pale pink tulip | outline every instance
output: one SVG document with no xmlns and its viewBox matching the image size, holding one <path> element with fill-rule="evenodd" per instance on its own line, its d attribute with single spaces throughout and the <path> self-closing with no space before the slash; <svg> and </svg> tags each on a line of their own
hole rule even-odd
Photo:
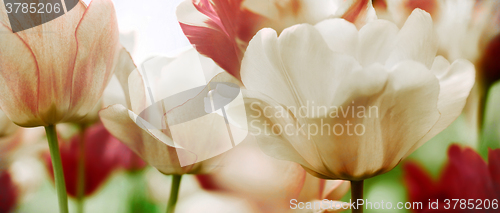
<svg viewBox="0 0 500 213">
<path fill-rule="evenodd" d="M 113 3 L 109 0 L 94 0 L 87 8 L 82 1 L 62 16 L 43 24 L 17 33 L 13 33 L 3 0 L 0 1 L 0 106 L 13 122 L 23 127 L 46 126 L 62 122 L 71 122 L 80 120 L 96 105 L 113 72 L 116 65 L 120 46 L 116 18 Z"/>
</svg>

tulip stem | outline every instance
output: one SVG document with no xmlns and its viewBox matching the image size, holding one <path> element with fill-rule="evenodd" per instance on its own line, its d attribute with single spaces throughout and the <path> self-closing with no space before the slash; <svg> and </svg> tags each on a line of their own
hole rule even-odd
<svg viewBox="0 0 500 213">
<path fill-rule="evenodd" d="M 358 200 L 359 201 L 363 199 L 363 190 L 364 180 L 359 180 L 361 181 L 351 181 L 351 202 L 356 202 L 355 208 L 352 209 L 352 213 L 363 213 L 363 206 L 361 205 L 357 205 L 359 204 Z M 364 204 L 364 201 L 360 201 L 363 202 Z"/>
<path fill-rule="evenodd" d="M 172 184 L 170 196 L 167 206 L 167 208 L 166 213 L 174 213 L 176 204 L 177 202 L 180 185 L 181 180 L 182 176 L 180 175 L 172 175 Z"/>
<path fill-rule="evenodd" d="M 78 165 L 77 176 L 77 212 L 79 213 L 83 213 L 84 211 L 84 207 L 85 199 L 84 201 L 85 189 L 85 135 L 86 127 L 82 126 L 80 130 L 80 136 L 78 145 L 79 151 Z"/>
<path fill-rule="evenodd" d="M 45 127 L 45 129 L 49 145 L 50 152 L 53 170 L 55 183 L 59 206 L 59 213 L 69 213 L 68 208 L 68 204 L 66 188 L 65 183 L 63 170 L 59 147 L 56 130 L 55 125 L 50 125 Z"/>
</svg>

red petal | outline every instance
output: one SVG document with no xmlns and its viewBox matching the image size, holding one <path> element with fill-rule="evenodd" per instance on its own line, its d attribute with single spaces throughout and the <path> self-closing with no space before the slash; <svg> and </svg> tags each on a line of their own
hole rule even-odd
<svg viewBox="0 0 500 213">
<path fill-rule="evenodd" d="M 16 187 L 12 181 L 10 174 L 6 171 L 0 171 L 0 212 L 12 212 L 17 203 L 18 199 L 18 192 Z"/>
<path fill-rule="evenodd" d="M 355 23 L 358 18 L 362 16 L 363 12 L 366 12 L 369 0 L 359 0 L 355 2 L 354 2 L 344 14 L 342 17 L 343 18 L 348 21 L 352 23 Z"/>
<path fill-rule="evenodd" d="M 190 14 L 178 14 L 181 26 L 185 34 L 189 40 L 200 53 L 211 58 L 221 67 L 239 79 L 239 73 L 240 65 L 243 55 L 245 49 L 251 39 L 261 27 L 264 18 L 246 9 L 242 9 L 242 4 L 243 0 L 193 0 L 192 3 L 198 11 L 209 18 L 202 23 L 182 23 L 184 16 Z"/>
<path fill-rule="evenodd" d="M 480 155 L 470 148 L 461 149 L 458 145 L 452 145 L 449 149 L 448 153 L 449 161 L 446 166 L 440 180 L 440 185 L 446 193 L 449 198 L 472 199 L 482 199 L 491 198 L 493 192 L 492 189 L 491 180 L 487 165 Z"/>
<path fill-rule="evenodd" d="M 436 192 L 433 190 L 437 187 L 429 175 L 417 164 L 412 162 L 409 162 L 404 164 L 403 168 L 404 172 L 404 181 L 409 191 L 409 200 L 413 202 L 422 202 L 427 203 L 429 198 L 435 197 Z"/>
<path fill-rule="evenodd" d="M 224 190 L 218 186 L 212 175 L 208 174 L 202 174 L 200 175 L 196 175 L 196 178 L 200 184 L 203 189 L 216 191 L 219 190 Z"/>
<path fill-rule="evenodd" d="M 180 23 L 181 27 L 189 40 L 193 44 L 197 51 L 204 55 L 213 59 L 220 67 L 239 79 L 239 72 L 241 59 L 238 56 L 238 50 L 235 49 L 230 38 L 225 35 L 222 31 L 216 30 L 209 28 L 189 25 Z"/>
<path fill-rule="evenodd" d="M 500 149 L 497 149 L 493 150 L 489 150 L 488 159 L 489 164 L 488 167 L 490 174 L 492 178 L 493 184 L 497 193 L 497 198 L 500 198 Z"/>
</svg>

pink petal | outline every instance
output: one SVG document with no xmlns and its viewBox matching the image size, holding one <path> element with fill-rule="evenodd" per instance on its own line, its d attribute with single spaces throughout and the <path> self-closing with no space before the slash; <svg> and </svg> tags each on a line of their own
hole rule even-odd
<svg viewBox="0 0 500 213">
<path fill-rule="evenodd" d="M 66 117 L 84 117 L 97 103 L 105 88 L 111 78 L 119 56 L 121 46 L 119 44 L 119 35 L 116 16 L 113 4 L 110 0 L 93 0 L 85 13 L 76 31 L 76 35 L 78 46 L 78 51 L 75 62 L 74 73 L 72 77 L 73 81 L 71 97 L 71 108 L 76 110 Z"/>
<path fill-rule="evenodd" d="M 356 0 L 342 16 L 342 18 L 348 21 L 353 23 L 359 28 L 369 21 L 370 20 L 376 18 L 374 9 L 370 0 Z"/>
<path fill-rule="evenodd" d="M 29 46 L 20 38 L 18 34 L 13 33 L 6 25 L 0 22 L 0 32 L 2 35 L 0 42 L 0 106 L 7 116 L 15 123 L 22 126 L 32 126 L 45 125 L 38 115 L 38 79 L 39 75 L 37 62 L 33 53 Z"/>
</svg>

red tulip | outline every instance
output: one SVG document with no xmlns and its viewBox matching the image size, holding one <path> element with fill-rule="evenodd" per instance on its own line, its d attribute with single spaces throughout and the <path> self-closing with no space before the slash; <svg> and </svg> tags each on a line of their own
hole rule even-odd
<svg viewBox="0 0 500 213">
<path fill-rule="evenodd" d="M 86 130 L 84 140 L 85 154 L 84 158 L 85 162 L 85 185 L 84 193 L 86 196 L 90 195 L 98 189 L 107 179 L 113 172 L 121 168 L 129 170 L 136 170 L 144 168 L 146 164 L 128 148 L 109 133 L 102 124 L 98 124 Z M 80 136 L 76 134 L 69 142 L 60 144 L 60 149 L 67 191 L 70 196 L 77 197 L 77 185 L 78 163 L 80 156 L 79 148 Z M 52 166 L 49 155 L 47 152 L 45 156 L 47 168 L 52 171 Z M 54 173 L 49 172 L 52 178 Z"/>
<path fill-rule="evenodd" d="M 433 180 L 428 173 L 415 163 L 409 162 L 404 165 L 404 179 L 409 191 L 409 200 L 412 202 L 422 202 L 424 209 L 414 210 L 417 212 L 429 212 L 429 201 L 434 202 L 438 199 L 439 203 L 439 210 L 444 211 L 446 204 L 445 199 L 474 199 L 474 204 L 476 207 L 476 200 L 480 199 L 483 201 L 488 198 L 492 203 L 492 199 L 500 199 L 500 149 L 492 150 L 489 151 L 489 165 L 484 161 L 479 154 L 470 148 L 461 148 L 457 145 L 452 145 L 449 149 L 448 154 L 449 160 L 445 166 L 440 177 L 437 181 Z M 447 211 L 454 212 L 475 212 L 467 209 L 454 208 Z M 490 212 L 495 212 L 499 210 L 490 210 Z"/>
</svg>

